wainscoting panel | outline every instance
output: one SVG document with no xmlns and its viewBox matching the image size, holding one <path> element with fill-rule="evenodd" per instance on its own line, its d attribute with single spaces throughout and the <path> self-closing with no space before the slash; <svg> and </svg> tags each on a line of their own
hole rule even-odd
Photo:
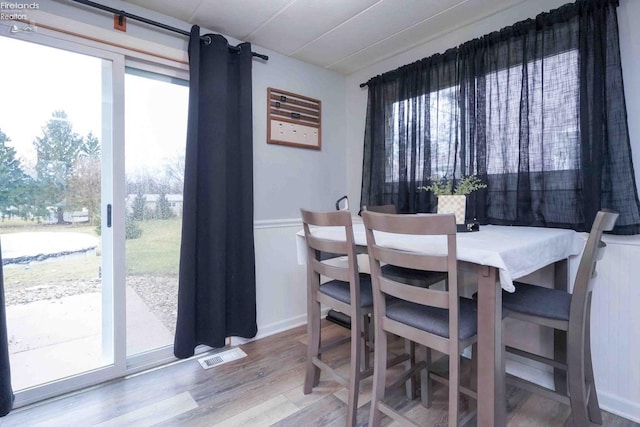
<svg viewBox="0 0 640 427">
<path fill-rule="evenodd" d="M 296 232 L 303 228 L 300 218 L 268 221 L 256 221 L 254 231 L 256 258 L 257 306 L 258 334 L 256 338 L 262 338 L 306 323 L 306 266 L 298 264 L 296 248 Z"/>
<path fill-rule="evenodd" d="M 592 350 L 597 388 L 602 408 L 640 423 L 640 257 L 640 239 L 637 237 L 605 236 L 607 247 L 604 257 L 598 264 L 598 275 L 593 293 L 592 312 Z"/>
</svg>

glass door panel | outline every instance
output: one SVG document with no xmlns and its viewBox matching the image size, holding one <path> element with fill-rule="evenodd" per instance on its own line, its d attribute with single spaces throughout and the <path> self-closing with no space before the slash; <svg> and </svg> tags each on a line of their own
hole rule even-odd
<svg viewBox="0 0 640 427">
<path fill-rule="evenodd" d="M 164 75 L 127 67 L 125 77 L 125 112 L 126 238 L 127 356 L 136 355 L 173 345 L 177 312 L 177 293 L 182 211 L 182 198 L 184 171 L 184 160 L 188 104 L 188 82 Z"/>
<path fill-rule="evenodd" d="M 104 140 L 110 140 L 111 123 L 105 123 L 102 117 L 110 117 L 111 101 L 112 61 L 0 36 L 0 50 L 6 58 L 21 58 L 0 67 L 0 79 L 3 83 L 3 100 L 0 104 L 0 236 L 2 243 L 10 357 L 13 389 L 19 391 L 91 371 L 114 363 L 112 311 L 111 298 L 103 298 L 103 293 L 112 292 L 112 283 L 103 283 L 101 272 L 109 268 L 110 258 L 102 254 L 102 238 L 111 231 L 101 224 L 102 149 Z"/>
</svg>

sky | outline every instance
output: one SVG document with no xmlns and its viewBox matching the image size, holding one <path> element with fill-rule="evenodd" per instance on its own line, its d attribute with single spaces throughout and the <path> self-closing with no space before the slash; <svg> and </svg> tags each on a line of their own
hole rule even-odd
<svg viewBox="0 0 640 427">
<path fill-rule="evenodd" d="M 8 144 L 14 147 L 25 166 L 34 167 L 36 158 L 33 142 L 35 138 L 42 135 L 42 128 L 51 117 L 53 111 L 62 110 L 66 112 L 75 132 L 84 137 L 90 132 L 101 139 L 102 131 L 101 115 L 102 101 L 102 59 L 0 36 L 0 55 L 3 59 L 0 69 L 0 128 L 12 141 Z M 153 170 L 183 153 L 186 135 L 188 88 L 143 77 L 127 75 L 125 79 L 125 165 L 128 174 L 141 170 Z"/>
</svg>

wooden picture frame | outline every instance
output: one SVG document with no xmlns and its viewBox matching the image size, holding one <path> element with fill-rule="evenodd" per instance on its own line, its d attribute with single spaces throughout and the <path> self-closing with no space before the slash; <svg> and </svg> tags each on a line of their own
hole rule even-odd
<svg viewBox="0 0 640 427">
<path fill-rule="evenodd" d="M 321 101 L 301 95 L 269 87 L 267 91 L 267 143 L 308 149 L 321 150 Z"/>
</svg>

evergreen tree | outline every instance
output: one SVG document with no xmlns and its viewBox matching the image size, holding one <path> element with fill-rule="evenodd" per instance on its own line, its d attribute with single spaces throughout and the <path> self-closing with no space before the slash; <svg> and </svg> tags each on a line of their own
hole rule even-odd
<svg viewBox="0 0 640 427">
<path fill-rule="evenodd" d="M 101 147 L 100 140 L 95 136 L 94 136 L 92 132 L 88 132 L 90 133 L 84 138 L 82 142 L 81 151 L 87 155 L 92 158 L 100 159 L 101 153 Z"/>
<path fill-rule="evenodd" d="M 16 157 L 16 153 L 15 149 L 6 145 L 11 139 L 0 129 L 0 215 L 5 216 L 10 216 L 13 214 L 18 214 L 24 216 L 28 213 L 29 203 L 28 191 L 30 186 L 30 177 L 23 170 L 20 160 Z"/>
<path fill-rule="evenodd" d="M 157 201 L 156 206 L 156 218 L 161 219 L 168 219 L 173 216 L 173 212 L 171 208 L 170 203 L 167 198 L 165 193 L 161 192 Z"/>
<path fill-rule="evenodd" d="M 142 230 L 139 225 L 137 221 L 134 219 L 132 215 L 126 215 L 125 220 L 125 240 L 136 239 L 142 236 Z"/>
<path fill-rule="evenodd" d="M 132 208 L 132 212 L 131 216 L 133 220 L 137 220 L 140 221 L 145 219 L 146 205 L 146 200 L 142 192 L 138 192 L 136 196 L 133 201 Z"/>
<path fill-rule="evenodd" d="M 36 149 L 37 157 L 36 169 L 40 195 L 42 196 L 40 209 L 46 209 L 49 205 L 57 208 L 58 223 L 63 223 L 63 208 L 65 204 L 65 197 L 68 183 L 74 173 L 74 166 L 82 147 L 83 139 L 74 132 L 65 112 L 59 110 L 53 112 L 52 117 L 42 128 L 42 136 L 35 139 L 33 143 Z"/>
</svg>

